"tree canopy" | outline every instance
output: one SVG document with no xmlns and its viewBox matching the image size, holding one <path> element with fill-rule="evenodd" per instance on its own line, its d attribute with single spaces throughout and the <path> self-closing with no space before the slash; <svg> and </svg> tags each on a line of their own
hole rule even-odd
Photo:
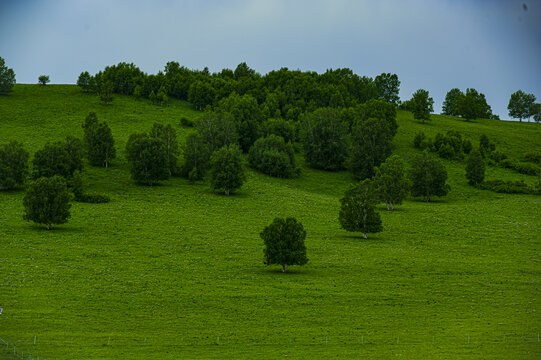
<svg viewBox="0 0 541 360">
<path fill-rule="evenodd" d="M 399 94 L 400 82 L 397 75 L 388 73 L 383 73 L 375 77 L 374 82 L 378 92 L 378 96 L 384 99 L 388 102 L 398 105 L 400 101 Z"/>
<path fill-rule="evenodd" d="M 12 89 L 12 88 L 15 83 L 15 74 L 12 68 L 8 68 L 5 64 L 5 60 L 0 56 L 0 95 L 5 95 L 9 93 Z"/>
<path fill-rule="evenodd" d="M 386 205 L 388 210 L 394 210 L 395 205 L 400 205 L 409 193 L 410 185 L 409 180 L 406 173 L 404 161 L 396 155 L 392 155 L 385 160 L 379 167 L 375 168 L 374 184 L 379 200 L 383 201 Z"/>
<path fill-rule="evenodd" d="M 426 202 L 429 202 L 433 196 L 445 196 L 450 189 L 450 186 L 446 184 L 447 176 L 447 172 L 443 164 L 439 161 L 432 158 L 426 151 L 423 155 L 415 157 L 412 163 L 412 167 L 410 171 L 410 179 L 412 183 L 412 187 L 411 191 L 413 196 L 422 196 Z"/>
<path fill-rule="evenodd" d="M 16 141 L 12 141 L 8 143 L 0 146 L 0 190 L 11 189 L 19 185 L 23 185 L 29 172 L 28 165 L 29 153 L 24 149 L 22 144 Z"/>
<path fill-rule="evenodd" d="M 418 89 L 413 95 L 410 101 L 409 106 L 413 114 L 415 119 L 420 120 L 424 123 L 426 121 L 430 120 L 430 113 L 433 112 L 433 105 L 434 101 L 429 95 L 429 91 L 422 89 Z"/>
<path fill-rule="evenodd" d="M 457 116 L 461 114 L 461 106 L 463 99 L 465 95 L 461 90 L 457 88 L 453 88 L 447 92 L 442 108 L 442 114 L 447 115 L 453 116 Z"/>
<path fill-rule="evenodd" d="M 518 118 L 522 123 L 522 119 L 527 118 L 529 119 L 531 116 L 535 115 L 535 110 L 537 109 L 535 103 L 536 97 L 532 94 L 525 94 L 522 90 L 518 90 L 511 95 L 508 105 L 509 115 L 514 118 Z"/>
<path fill-rule="evenodd" d="M 169 159 L 166 147 L 163 141 L 157 138 L 152 137 L 145 133 L 137 133 L 130 136 L 126 145 L 126 153 L 133 181 L 134 180 L 151 186 L 155 183 L 161 180 L 167 180 L 170 176 L 170 172 Z"/>
<path fill-rule="evenodd" d="M 246 179 L 240 148 L 236 145 L 228 145 L 230 146 L 225 146 L 214 152 L 211 157 L 211 188 L 214 190 L 224 191 L 225 195 L 229 195 L 234 191 L 242 186 Z"/>
<path fill-rule="evenodd" d="M 112 159 L 116 158 L 116 151 L 114 139 L 111 131 L 106 122 L 99 122 L 97 116 L 93 111 L 86 118 L 82 126 L 84 130 L 84 145 L 89 162 L 95 166 L 102 166 L 107 167 Z"/>
<path fill-rule="evenodd" d="M 250 149 L 248 159 L 251 167 L 265 174 L 276 177 L 283 178 L 290 178 L 296 175 L 297 171 L 295 160 L 294 150 L 291 143 L 286 143 L 282 137 L 272 134 L 266 137 L 258 139 Z"/>
<path fill-rule="evenodd" d="M 460 115 L 468 121 L 480 118 L 490 118 L 492 114 L 491 107 L 487 104 L 486 100 L 485 95 L 472 88 L 467 88 L 466 93 L 462 99 L 460 106 Z"/>
<path fill-rule="evenodd" d="M 308 261 L 304 242 L 306 235 L 303 225 L 294 218 L 289 217 L 287 218 L 275 218 L 273 222 L 264 228 L 260 235 L 263 240 L 265 245 L 264 252 L 264 263 L 268 265 L 277 264 L 282 266 L 282 271 L 286 273 L 288 265 L 305 265 Z"/>
<path fill-rule="evenodd" d="M 46 225 L 47 229 L 51 229 L 52 224 L 61 224 L 66 223 L 69 217 L 71 216 L 69 210 L 71 206 L 69 202 L 70 197 L 65 180 L 57 175 L 49 178 L 42 177 L 30 183 L 28 187 L 27 191 L 23 200 L 24 212 L 23 219 Z"/>
</svg>

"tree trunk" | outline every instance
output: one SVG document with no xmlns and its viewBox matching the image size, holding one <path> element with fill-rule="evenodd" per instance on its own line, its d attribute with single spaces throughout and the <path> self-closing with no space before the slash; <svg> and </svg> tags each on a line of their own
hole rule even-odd
<svg viewBox="0 0 541 360">
<path fill-rule="evenodd" d="M 287 264 L 283 264 L 282 267 L 283 271 L 282 269 L 283 273 L 286 273 L 287 269 Z"/>
<path fill-rule="evenodd" d="M 367 237 L 366 232 L 363 232 L 363 238 L 366 239 L 367 239 Z"/>
<path fill-rule="evenodd" d="M 49 224 L 46 225 L 47 230 L 50 230 L 51 229 L 51 225 Z"/>
<path fill-rule="evenodd" d="M 228 197 L 230 194 L 230 190 L 229 189 L 225 189 L 225 193 Z"/>
</svg>

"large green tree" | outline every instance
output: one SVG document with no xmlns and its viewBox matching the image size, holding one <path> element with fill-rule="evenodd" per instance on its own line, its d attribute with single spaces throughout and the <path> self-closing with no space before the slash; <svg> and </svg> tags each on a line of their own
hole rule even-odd
<svg viewBox="0 0 541 360">
<path fill-rule="evenodd" d="M 155 138 L 143 133 L 144 134 L 132 134 L 128 140 L 126 147 L 126 153 L 131 173 L 132 179 L 138 182 L 145 183 L 151 186 L 155 183 L 161 180 L 167 180 L 170 176 L 169 158 L 167 152 L 165 144 L 159 139 Z"/>
<path fill-rule="evenodd" d="M 291 178 L 297 174 L 295 160 L 294 150 L 291 143 L 286 143 L 282 137 L 271 134 L 266 137 L 258 139 L 250 149 L 248 159 L 251 167 L 265 174 L 276 177 L 283 178 Z"/>
<path fill-rule="evenodd" d="M 116 151 L 114 139 L 111 131 L 106 122 L 99 122 L 95 113 L 91 112 L 86 118 L 84 123 L 82 126 L 84 130 L 84 144 L 88 159 L 91 164 L 95 166 L 101 166 L 108 167 L 110 161 L 116 157 Z"/>
<path fill-rule="evenodd" d="M 40 75 L 38 79 L 38 84 L 42 86 L 44 86 L 51 81 L 48 75 Z"/>
<path fill-rule="evenodd" d="M 0 95 L 4 95 L 9 93 L 12 89 L 12 88 L 16 81 L 15 76 L 13 69 L 9 68 L 5 65 L 5 60 L 0 56 Z"/>
<path fill-rule="evenodd" d="M 428 152 L 424 152 L 421 156 L 418 156 L 413 159 L 412 166 L 410 173 L 410 178 L 412 185 L 412 196 L 422 196 L 426 202 L 429 202 L 433 196 L 445 196 L 450 189 L 450 185 L 446 184 L 447 176 L 447 172 L 443 164 L 439 161 L 431 157 Z"/>
<path fill-rule="evenodd" d="M 529 119 L 534 114 L 535 104 L 536 97 L 532 94 L 528 94 L 522 91 L 523 90 L 519 90 L 511 95 L 508 105 L 509 115 L 514 118 L 518 118 L 522 123 L 522 119 L 527 118 Z"/>
<path fill-rule="evenodd" d="M 225 146 L 214 152 L 211 157 L 211 189 L 216 190 L 223 191 L 225 195 L 229 195 L 234 191 L 242 186 L 246 179 L 241 151 L 237 145 L 228 145 L 230 146 Z"/>
<path fill-rule="evenodd" d="M 33 167 L 33 171 L 32 178 L 35 179 L 42 177 L 52 177 L 57 175 L 67 179 L 71 177 L 73 173 L 73 165 L 75 161 L 71 159 L 70 154 L 68 151 L 65 143 L 58 141 L 56 142 L 49 142 L 41 149 L 36 152 L 32 161 Z"/>
<path fill-rule="evenodd" d="M 8 143 L 0 146 L 0 190 L 11 189 L 24 183 L 29 172 L 28 165 L 29 153 L 24 149 L 22 144 L 16 141 L 12 141 Z"/>
<path fill-rule="evenodd" d="M 181 168 L 181 174 L 193 183 L 196 181 L 203 179 L 210 165 L 210 157 L 211 155 L 209 145 L 204 142 L 200 134 L 196 132 L 188 134 L 185 144 L 183 148 L 184 159 L 184 163 Z"/>
<path fill-rule="evenodd" d="M 305 265 L 308 261 L 304 241 L 306 237 L 306 232 L 302 224 L 293 218 L 289 217 L 285 219 L 281 218 L 275 218 L 273 222 L 264 228 L 260 235 L 263 240 L 265 245 L 264 254 L 264 262 L 266 265 L 277 264 L 282 266 L 282 272 L 286 273 L 288 265 Z"/>
<path fill-rule="evenodd" d="M 485 165 L 483 157 L 478 150 L 473 150 L 470 154 L 467 160 L 466 167 L 466 177 L 471 185 L 475 186 L 483 182 L 485 175 Z"/>
<path fill-rule="evenodd" d="M 79 76 L 77 81 L 77 85 L 81 88 L 83 92 L 89 92 L 91 87 L 91 83 L 92 77 L 88 71 L 83 71 Z"/>
<path fill-rule="evenodd" d="M 167 153 L 169 164 L 169 171 L 170 175 L 178 175 L 180 170 L 177 164 L 178 156 L 180 151 L 178 144 L 176 130 L 169 124 L 165 125 L 156 123 L 154 123 L 149 135 L 154 138 L 161 140 L 164 144 Z"/>
<path fill-rule="evenodd" d="M 447 115 L 453 116 L 457 116 L 461 114 L 460 110 L 461 104 L 465 95 L 461 90 L 457 88 L 453 88 L 447 92 L 442 108 L 442 114 Z"/>
<path fill-rule="evenodd" d="M 410 185 L 405 169 L 405 163 L 398 155 L 392 155 L 383 162 L 380 166 L 375 169 L 374 183 L 378 198 L 385 203 L 388 210 L 394 210 L 395 205 L 400 205 L 409 193 Z"/>
<path fill-rule="evenodd" d="M 490 118 L 492 114 L 491 107 L 487 104 L 486 100 L 485 95 L 472 88 L 468 88 L 460 104 L 460 115 L 468 121 L 480 118 L 484 118 L 486 119 Z"/>
<path fill-rule="evenodd" d="M 367 233 L 381 232 L 383 229 L 381 218 L 375 209 L 377 194 L 374 188 L 374 184 L 371 180 L 367 179 L 355 185 L 351 186 L 345 193 L 344 197 L 340 200 L 341 206 L 339 214 L 339 221 L 343 229 L 350 232 L 362 232 L 365 239 L 367 238 Z"/>
<path fill-rule="evenodd" d="M 397 75 L 388 73 L 383 73 L 375 77 L 374 82 L 378 92 L 378 96 L 384 99 L 388 102 L 398 105 L 400 100 L 399 95 L 400 82 Z"/>
<path fill-rule="evenodd" d="M 433 105 L 434 101 L 429 95 L 429 91 L 422 89 L 418 89 L 413 95 L 410 101 L 409 106 L 412 112 L 415 119 L 420 120 L 424 123 L 426 121 L 430 120 L 430 113 L 433 112 Z"/>
<path fill-rule="evenodd" d="M 342 169 L 347 156 L 348 148 L 348 124 L 343 119 L 339 110 L 331 108 L 321 108 L 305 116 L 302 123 L 302 140 L 306 160 L 312 167 L 325 170 L 333 171 Z"/>
<path fill-rule="evenodd" d="M 197 120 L 196 128 L 205 143 L 208 144 L 211 153 L 221 148 L 238 142 L 238 135 L 233 117 L 230 113 L 219 113 L 207 111 Z"/>
<path fill-rule="evenodd" d="M 48 230 L 51 229 L 52 224 L 65 224 L 70 216 L 70 197 L 65 180 L 57 175 L 49 178 L 42 177 L 30 183 L 23 201 L 24 209 L 23 219 L 41 224 L 45 224 Z"/>
</svg>

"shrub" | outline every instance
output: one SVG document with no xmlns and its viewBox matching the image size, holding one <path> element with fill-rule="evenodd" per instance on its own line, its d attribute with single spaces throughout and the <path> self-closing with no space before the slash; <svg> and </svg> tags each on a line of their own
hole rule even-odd
<svg viewBox="0 0 541 360">
<path fill-rule="evenodd" d="M 438 156 L 445 159 L 453 159 L 455 156 L 455 151 L 453 147 L 451 145 L 447 144 L 444 144 L 439 148 L 438 152 Z"/>
<path fill-rule="evenodd" d="M 263 136 L 267 136 L 273 134 L 282 137 L 286 143 L 289 142 L 294 143 L 296 139 L 296 130 L 294 125 L 291 121 L 287 121 L 283 119 L 279 118 L 277 119 L 269 119 L 262 123 L 261 127 Z"/>
<path fill-rule="evenodd" d="M 420 131 L 415 135 L 413 142 L 415 148 L 420 149 L 421 149 L 421 145 L 426 138 L 426 134 L 424 132 Z"/>
<path fill-rule="evenodd" d="M 485 165 L 482 157 L 479 151 L 473 151 L 468 158 L 466 169 L 466 177 L 471 185 L 477 185 L 481 183 L 484 179 L 485 175 Z"/>
<path fill-rule="evenodd" d="M 500 193 L 521 194 L 541 194 L 540 190 L 529 187 L 523 180 L 517 181 L 491 180 L 481 183 L 479 187 L 482 189 L 489 190 Z"/>
<path fill-rule="evenodd" d="M 502 152 L 498 150 L 494 150 L 494 151 L 490 153 L 490 159 L 496 163 L 499 163 L 504 160 L 507 159 L 507 155 Z"/>
<path fill-rule="evenodd" d="M 537 164 L 541 162 L 541 152 L 533 151 L 535 152 L 528 152 L 524 154 L 524 159 L 529 162 L 537 163 Z"/>
<path fill-rule="evenodd" d="M 521 162 L 514 159 L 509 159 L 509 158 L 503 160 L 499 163 L 501 167 L 512 169 L 522 174 L 531 175 L 537 175 L 538 169 L 540 168 L 536 165 L 531 163 Z"/>
<path fill-rule="evenodd" d="M 265 174 L 276 177 L 283 178 L 290 178 L 296 175 L 294 150 L 291 143 L 286 143 L 282 137 L 271 134 L 267 137 L 258 139 L 250 149 L 248 158 L 251 167 Z"/>
<path fill-rule="evenodd" d="M 195 125 L 194 121 L 185 117 L 182 117 L 180 120 L 180 125 L 183 127 L 194 127 Z"/>
<path fill-rule="evenodd" d="M 246 180 L 240 149 L 237 145 L 228 145 L 230 146 L 225 146 L 214 152 L 211 157 L 211 188 L 214 190 L 224 191 L 225 195 L 229 195 L 235 190 L 240 188 Z"/>
<path fill-rule="evenodd" d="M 473 147 L 471 141 L 468 139 L 464 139 L 462 143 L 462 149 L 465 154 L 470 154 L 471 151 Z"/>
<path fill-rule="evenodd" d="M 65 181 L 62 177 L 56 176 L 48 178 L 42 177 L 30 183 L 23 201 L 25 211 L 23 219 L 46 225 L 47 229 L 51 229 L 52 224 L 59 224 L 66 223 L 70 215 L 69 210 L 71 206 L 69 203 L 70 197 Z"/>
<path fill-rule="evenodd" d="M 28 162 L 29 156 L 28 152 L 24 149 L 22 144 L 16 141 L 11 141 L 10 143 L 0 146 L 0 189 L 11 189 L 24 183 L 29 172 L 28 167 Z"/>
</svg>

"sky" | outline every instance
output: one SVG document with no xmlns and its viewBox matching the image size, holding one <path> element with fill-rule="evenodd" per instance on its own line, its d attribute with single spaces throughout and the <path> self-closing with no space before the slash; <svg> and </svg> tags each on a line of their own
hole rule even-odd
<svg viewBox="0 0 541 360">
<path fill-rule="evenodd" d="M 155 73 L 163 69 L 168 61 L 177 61 L 188 68 L 197 69 L 209 68 L 212 73 L 227 67 L 233 69 L 242 61 L 261 74 L 284 67 L 297 70 L 323 72 L 328 69 L 346 67 L 358 74 L 373 77 L 385 72 L 396 73 L 401 81 L 400 98 L 407 101 L 418 88 L 426 89 L 434 99 L 434 113 L 440 113 L 445 94 L 452 88 L 474 88 L 484 93 L 494 113 L 508 120 L 507 106 L 510 94 L 520 89 L 541 99 L 541 0 L 516 1 L 508 0 L 217 0 L 0 0 L 0 55 L 15 72 L 17 83 L 37 83 L 39 74 L 49 75 L 52 84 L 74 84 L 82 71 L 96 72 L 122 61 L 137 64 L 144 72 Z"/>
</svg>

